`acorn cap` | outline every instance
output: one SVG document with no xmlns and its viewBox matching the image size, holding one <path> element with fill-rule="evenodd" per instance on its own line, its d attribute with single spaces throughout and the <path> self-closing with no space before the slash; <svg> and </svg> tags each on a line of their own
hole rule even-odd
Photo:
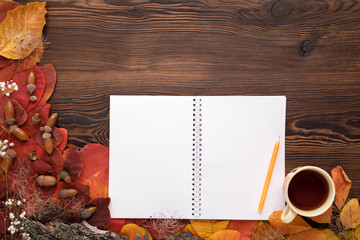
<svg viewBox="0 0 360 240">
<path fill-rule="evenodd" d="M 6 153 L 6 155 L 7 153 L 10 157 L 15 158 L 17 155 L 16 151 L 12 149 L 8 149 Z"/>
<path fill-rule="evenodd" d="M 16 129 L 19 127 L 16 125 L 11 125 L 9 129 L 10 133 L 13 133 L 15 130 Z"/>
<path fill-rule="evenodd" d="M 45 125 L 43 129 L 44 131 L 48 133 L 52 132 L 52 128 L 46 125 Z"/>
<path fill-rule="evenodd" d="M 67 171 L 61 171 L 60 174 L 60 178 L 62 179 L 67 183 L 71 183 L 71 178 L 68 173 Z"/>
<path fill-rule="evenodd" d="M 5 120 L 5 122 L 7 125 L 11 125 L 15 123 L 16 119 L 14 118 L 9 118 Z"/>
<path fill-rule="evenodd" d="M 51 134 L 47 132 L 46 132 L 44 133 L 43 133 L 42 137 L 45 141 L 45 139 L 49 139 L 51 136 Z"/>
<path fill-rule="evenodd" d="M 36 89 L 36 85 L 34 84 L 27 84 L 27 89 L 31 95 Z"/>
</svg>

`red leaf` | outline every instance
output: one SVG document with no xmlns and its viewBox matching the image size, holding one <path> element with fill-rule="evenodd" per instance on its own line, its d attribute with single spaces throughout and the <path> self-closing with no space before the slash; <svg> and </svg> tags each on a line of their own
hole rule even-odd
<svg viewBox="0 0 360 240">
<path fill-rule="evenodd" d="M 83 170 L 81 175 L 79 176 L 78 181 L 84 183 L 90 187 L 90 198 L 92 199 L 100 197 L 107 197 L 108 195 L 109 157 L 109 149 L 99 144 L 88 144 L 84 147 L 80 151 L 83 161 Z"/>
<path fill-rule="evenodd" d="M 46 85 L 43 97 L 44 98 L 48 100 L 51 96 L 55 88 L 57 77 L 56 72 L 52 64 L 45 64 L 44 66 L 40 66 L 40 69 L 44 72 L 46 80 Z"/>
<path fill-rule="evenodd" d="M 83 169 L 83 161 L 79 151 L 75 147 L 71 147 L 63 152 L 63 158 L 64 166 L 64 170 L 67 171 L 70 176 L 72 181 L 75 181 L 80 175 Z"/>
<path fill-rule="evenodd" d="M 60 152 L 56 147 L 53 152 L 52 155 L 48 155 L 45 150 L 41 148 L 41 150 L 39 150 L 40 154 L 38 154 L 40 160 L 44 161 L 53 167 L 53 169 L 57 172 L 61 172 L 63 169 L 63 164 L 62 157 Z"/>
<path fill-rule="evenodd" d="M 142 225 L 149 233 L 154 239 L 167 239 L 171 236 L 172 236 L 179 231 L 185 228 L 185 227 L 189 222 L 189 220 L 183 220 L 168 218 L 164 218 L 162 219 L 149 219 Z"/>
<path fill-rule="evenodd" d="M 9 101 L 11 101 L 14 107 L 14 109 L 15 125 L 20 126 L 24 124 L 26 122 L 28 115 L 24 108 L 15 100 L 13 99 L 9 99 L 4 101 L 3 101 L 0 107 L 0 124 L 2 124 L 5 126 L 7 126 L 5 122 L 5 104 Z"/>
<path fill-rule="evenodd" d="M 23 130 L 30 136 L 38 132 L 40 132 L 40 126 L 44 126 L 49 116 L 50 110 L 51 105 L 47 103 L 47 100 L 43 99 L 42 99 L 36 107 L 28 113 L 28 118 L 24 125 L 22 127 Z M 41 121 L 40 122 L 38 125 L 33 124 L 32 121 L 32 117 L 33 117 L 35 113 L 39 113 Z"/>
<path fill-rule="evenodd" d="M 5 82 L 10 80 L 14 74 L 15 72 L 16 64 L 17 63 L 12 61 L 9 65 L 5 66 L 5 67 L 0 69 L 0 76 L 1 82 Z"/>
<path fill-rule="evenodd" d="M 146 219 L 125 219 L 125 224 L 132 224 L 130 223 L 134 224 L 139 225 L 139 226 L 146 222 Z"/>
<path fill-rule="evenodd" d="M 36 174 L 43 175 L 47 174 L 52 171 L 54 171 L 53 167 L 51 166 L 47 163 L 43 161 L 37 160 L 35 161 L 31 161 L 30 165 L 31 167 L 30 175 L 31 174 Z"/>
<path fill-rule="evenodd" d="M 8 66 L 12 63 L 14 62 L 14 60 L 8 59 L 2 56 L 0 56 L 0 70 Z"/>
<path fill-rule="evenodd" d="M 122 228 L 125 224 L 125 219 L 111 219 L 110 221 L 109 228 L 108 226 L 107 230 L 110 231 L 117 233 L 121 233 L 120 232 Z"/>
<path fill-rule="evenodd" d="M 34 65 L 33 67 L 25 71 L 19 73 L 15 73 L 12 78 L 13 82 L 15 82 L 18 86 L 18 91 L 14 91 L 9 97 L 3 96 L 0 100 L 0 101 L 4 99 L 11 98 L 16 100 L 24 107 L 25 107 L 28 112 L 35 108 L 40 101 L 43 95 L 45 87 L 45 76 L 43 72 L 41 71 L 37 65 Z M 31 71 L 33 71 L 35 75 L 36 79 L 36 89 L 33 94 L 33 95 L 37 97 L 37 101 L 35 102 L 30 102 L 29 99 L 30 95 L 27 89 L 27 79 L 30 72 Z"/>
<path fill-rule="evenodd" d="M 39 62 L 44 52 L 44 47 L 43 42 L 39 42 L 41 43 L 36 47 L 32 53 L 25 58 L 18 61 L 16 67 L 15 72 L 19 72 L 24 71 L 32 67 Z"/>
<path fill-rule="evenodd" d="M 54 127 L 51 133 L 53 140 L 54 147 L 58 147 L 61 144 L 63 140 L 62 136 L 63 132 L 61 131 L 56 127 Z"/>
<path fill-rule="evenodd" d="M 11 1 L 3 1 L 1 2 L 0 3 L 0 23 L 4 20 L 6 16 L 8 11 L 15 9 L 17 6 L 17 4 L 15 2 Z"/>
<path fill-rule="evenodd" d="M 53 198 L 58 200 L 62 200 L 64 199 L 59 196 L 60 191 L 63 189 L 75 188 L 76 189 L 79 191 L 77 195 L 74 197 L 78 200 L 81 201 L 85 204 L 89 202 L 90 198 L 89 197 L 89 186 L 86 185 L 81 183 L 75 182 L 70 184 L 60 181 L 57 185 L 55 190 Z"/>
<path fill-rule="evenodd" d="M 227 225 L 227 230 L 234 230 L 238 231 L 242 234 L 242 238 L 240 239 L 247 240 L 251 240 L 251 236 L 254 231 L 256 226 L 258 225 L 259 221 L 255 220 L 230 220 L 228 226 Z"/>
<path fill-rule="evenodd" d="M 87 204 L 87 207 L 94 206 L 96 207 L 96 210 L 94 214 L 88 219 L 87 218 L 88 223 L 99 228 L 100 229 L 106 230 L 109 226 L 110 222 L 110 212 L 108 208 L 110 202 L 110 198 L 96 198 L 92 200 Z"/>
<path fill-rule="evenodd" d="M 67 145 L 68 141 L 68 134 L 66 129 L 64 128 L 57 128 L 57 131 L 58 129 L 61 133 L 62 137 L 62 142 L 60 143 L 59 144 L 57 147 L 61 153 L 62 152 L 63 152 Z"/>
</svg>

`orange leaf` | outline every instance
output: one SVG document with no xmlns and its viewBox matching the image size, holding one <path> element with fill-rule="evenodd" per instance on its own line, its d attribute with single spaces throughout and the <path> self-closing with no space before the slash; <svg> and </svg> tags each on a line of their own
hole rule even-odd
<svg viewBox="0 0 360 240">
<path fill-rule="evenodd" d="M 109 149 L 102 145 L 98 144 L 88 144 L 79 151 L 81 155 L 83 160 L 83 169 L 81 174 L 78 178 L 78 181 L 84 183 L 90 187 L 90 198 L 93 199 L 99 197 L 104 197 L 104 198 L 108 197 L 108 193 L 109 159 Z"/>
<path fill-rule="evenodd" d="M 311 226 L 304 221 L 303 218 L 298 215 L 295 218 L 291 223 L 287 224 L 282 222 L 281 217 L 282 211 L 274 211 L 269 218 L 269 221 L 271 225 L 272 226 L 278 231 L 283 234 L 291 234 L 300 232 L 306 230 L 311 229 Z"/>
<path fill-rule="evenodd" d="M 22 59 L 26 57 L 34 51 L 34 50 L 39 44 L 41 40 L 43 28 L 46 22 L 45 19 L 46 10 L 45 8 L 46 2 L 33 2 L 29 3 L 25 6 L 18 7 L 8 12 L 6 17 L 3 21 L 0 26 L 0 55 L 1 55 L 9 59 Z"/>
<path fill-rule="evenodd" d="M 360 210 L 359 203 L 358 199 L 354 198 L 352 199 L 346 203 L 342 210 L 340 214 L 340 219 L 342 224 L 344 225 L 345 229 L 354 228 L 356 228 L 360 223 Z"/>
<path fill-rule="evenodd" d="M 262 239 L 271 240 L 285 240 L 286 238 L 280 233 L 275 230 L 269 223 L 264 221 L 260 221 L 258 225 L 252 235 L 252 239 L 255 240 L 264 240 Z"/>
<path fill-rule="evenodd" d="M 304 231 L 289 235 L 289 236 L 287 240 L 310 240 L 308 239 L 315 240 L 325 240 L 327 239 L 327 235 L 322 231 L 317 229 L 310 229 Z"/>
<path fill-rule="evenodd" d="M 338 240 L 339 238 L 335 235 L 333 231 L 329 229 L 326 229 L 322 230 L 324 234 L 325 234 L 327 238 L 325 239 L 330 240 Z"/>
<path fill-rule="evenodd" d="M 56 80 L 57 78 L 55 69 L 52 64 L 46 64 L 43 66 L 38 67 L 44 72 L 46 81 L 46 84 L 43 97 L 44 98 L 47 100 L 50 98 L 55 88 Z"/>
<path fill-rule="evenodd" d="M 8 0 L 0 2 L 0 23 L 4 20 L 6 16 L 8 11 L 15 9 L 17 6 L 17 4 L 16 3 L 12 1 L 6 1 Z"/>
<path fill-rule="evenodd" d="M 135 240 L 135 235 L 139 234 L 142 237 L 146 234 L 148 234 L 149 238 L 147 239 L 152 240 L 152 238 L 150 234 L 143 228 L 138 226 L 135 224 L 127 224 L 123 226 L 121 230 L 120 235 L 123 235 L 127 237 L 131 240 Z M 144 238 L 140 238 L 142 239 Z"/>
<path fill-rule="evenodd" d="M 331 221 L 332 212 L 333 210 L 331 205 L 330 207 L 327 211 L 320 215 L 315 217 L 311 217 L 309 218 L 316 222 L 319 223 L 330 223 Z"/>
<path fill-rule="evenodd" d="M 336 206 L 340 211 L 343 206 L 348 196 L 352 183 L 350 179 L 348 177 L 343 169 L 339 166 L 338 166 L 332 170 L 331 173 L 335 186 L 335 194 Z"/>
<path fill-rule="evenodd" d="M 25 58 L 17 62 L 15 72 L 20 72 L 28 69 L 38 63 L 43 55 L 44 51 L 44 46 L 42 41 L 40 41 L 39 45 L 35 48 L 33 52 Z"/>
<path fill-rule="evenodd" d="M 193 227 L 198 234 L 201 238 L 207 238 L 219 231 L 221 231 L 226 229 L 229 222 L 229 221 L 208 220 L 190 220 L 191 223 Z"/>
<path fill-rule="evenodd" d="M 237 231 L 233 230 L 223 230 L 215 233 L 208 238 L 208 240 L 225 240 L 223 239 L 230 240 L 241 240 L 241 233 Z"/>
<path fill-rule="evenodd" d="M 193 236 L 198 237 L 199 237 L 198 233 L 196 232 L 194 228 L 191 224 L 187 224 L 183 230 L 180 232 L 191 232 Z"/>
<path fill-rule="evenodd" d="M 242 235 L 242 240 L 250 240 L 252 234 L 255 229 L 255 228 L 259 223 L 259 221 L 255 220 L 231 220 L 228 225 L 227 228 L 227 230 L 235 230 L 239 231 Z"/>
</svg>

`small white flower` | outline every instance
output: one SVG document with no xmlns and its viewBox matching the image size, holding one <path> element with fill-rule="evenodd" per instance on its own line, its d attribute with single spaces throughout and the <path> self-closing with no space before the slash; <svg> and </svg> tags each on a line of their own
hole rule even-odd
<svg viewBox="0 0 360 240">
<path fill-rule="evenodd" d="M 22 203 L 19 199 L 17 203 L 18 206 L 22 204 Z"/>
<path fill-rule="evenodd" d="M 14 219 L 15 217 L 13 213 L 9 213 L 9 215 L 10 219 Z"/>
<path fill-rule="evenodd" d="M 12 225 L 10 227 L 9 225 L 8 232 L 9 230 L 11 234 L 14 234 L 16 232 L 16 228 Z"/>
<path fill-rule="evenodd" d="M 5 144 L 7 144 L 9 142 L 6 138 L 3 142 Z"/>
<path fill-rule="evenodd" d="M 20 230 L 24 230 L 24 227 L 20 227 Z"/>
<path fill-rule="evenodd" d="M 4 95 L 9 96 L 10 96 L 10 93 L 7 93 Z"/>
<path fill-rule="evenodd" d="M 10 143 L 9 146 L 12 147 L 14 146 L 14 143 Z"/>
<path fill-rule="evenodd" d="M 20 223 L 19 219 L 18 221 L 17 219 L 14 223 L 14 225 L 19 225 Z"/>
</svg>

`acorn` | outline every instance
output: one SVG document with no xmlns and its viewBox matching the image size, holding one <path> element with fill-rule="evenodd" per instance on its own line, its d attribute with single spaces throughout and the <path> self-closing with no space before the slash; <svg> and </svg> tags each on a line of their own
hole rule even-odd
<svg viewBox="0 0 360 240">
<path fill-rule="evenodd" d="M 67 171 L 61 171 L 60 174 L 60 178 L 66 182 L 67 183 L 71 183 L 71 178 Z"/>
<path fill-rule="evenodd" d="M 33 152 L 29 153 L 29 159 L 33 161 L 37 160 L 38 158 L 37 154 L 35 149 L 34 148 Z"/>
<path fill-rule="evenodd" d="M 31 95 L 36 89 L 36 84 L 35 86 L 36 80 L 36 79 L 35 75 L 33 71 L 31 71 L 28 76 L 28 81 L 27 88 L 30 94 Z"/>
<path fill-rule="evenodd" d="M 15 111 L 14 106 L 12 102 L 13 101 L 8 100 L 5 104 L 4 108 L 5 116 L 5 122 L 7 125 L 11 125 L 15 123 Z"/>
<path fill-rule="evenodd" d="M 32 118 L 32 122 L 35 126 L 36 125 L 40 124 L 41 120 L 40 114 L 39 113 L 35 113 Z"/>
<path fill-rule="evenodd" d="M 54 148 L 53 139 L 50 137 L 46 139 L 45 138 L 43 142 L 45 151 L 50 155 L 53 153 Z"/>
<path fill-rule="evenodd" d="M 11 166 L 13 162 L 13 158 L 10 155 L 6 154 L 5 154 L 1 162 L 1 165 L 0 166 L 2 170 L 6 173 L 7 173 Z"/>
<path fill-rule="evenodd" d="M 56 123 L 58 118 L 58 114 L 57 113 L 53 113 L 48 119 L 46 123 L 46 126 L 51 127 L 49 128 L 53 129 Z"/>
<path fill-rule="evenodd" d="M 81 212 L 81 216 L 83 219 L 87 219 L 91 217 L 95 212 L 96 211 L 96 207 L 92 206 L 88 208 L 86 208 Z"/>
<path fill-rule="evenodd" d="M 57 180 L 54 176 L 42 175 L 41 175 L 36 178 L 37 185 L 38 184 L 40 186 L 54 186 L 57 184 Z"/>
<path fill-rule="evenodd" d="M 9 132 L 13 134 L 20 140 L 27 141 L 29 137 L 28 136 L 25 131 L 20 128 L 16 125 L 11 125 L 9 129 L 11 131 Z"/>
<path fill-rule="evenodd" d="M 59 193 L 60 197 L 63 198 L 69 198 L 73 197 L 77 195 L 79 191 L 78 190 L 73 188 L 68 188 L 70 189 L 62 189 Z"/>
<path fill-rule="evenodd" d="M 37 101 L 37 97 L 34 95 L 32 96 L 30 96 L 29 100 L 32 102 L 36 102 Z"/>
</svg>

